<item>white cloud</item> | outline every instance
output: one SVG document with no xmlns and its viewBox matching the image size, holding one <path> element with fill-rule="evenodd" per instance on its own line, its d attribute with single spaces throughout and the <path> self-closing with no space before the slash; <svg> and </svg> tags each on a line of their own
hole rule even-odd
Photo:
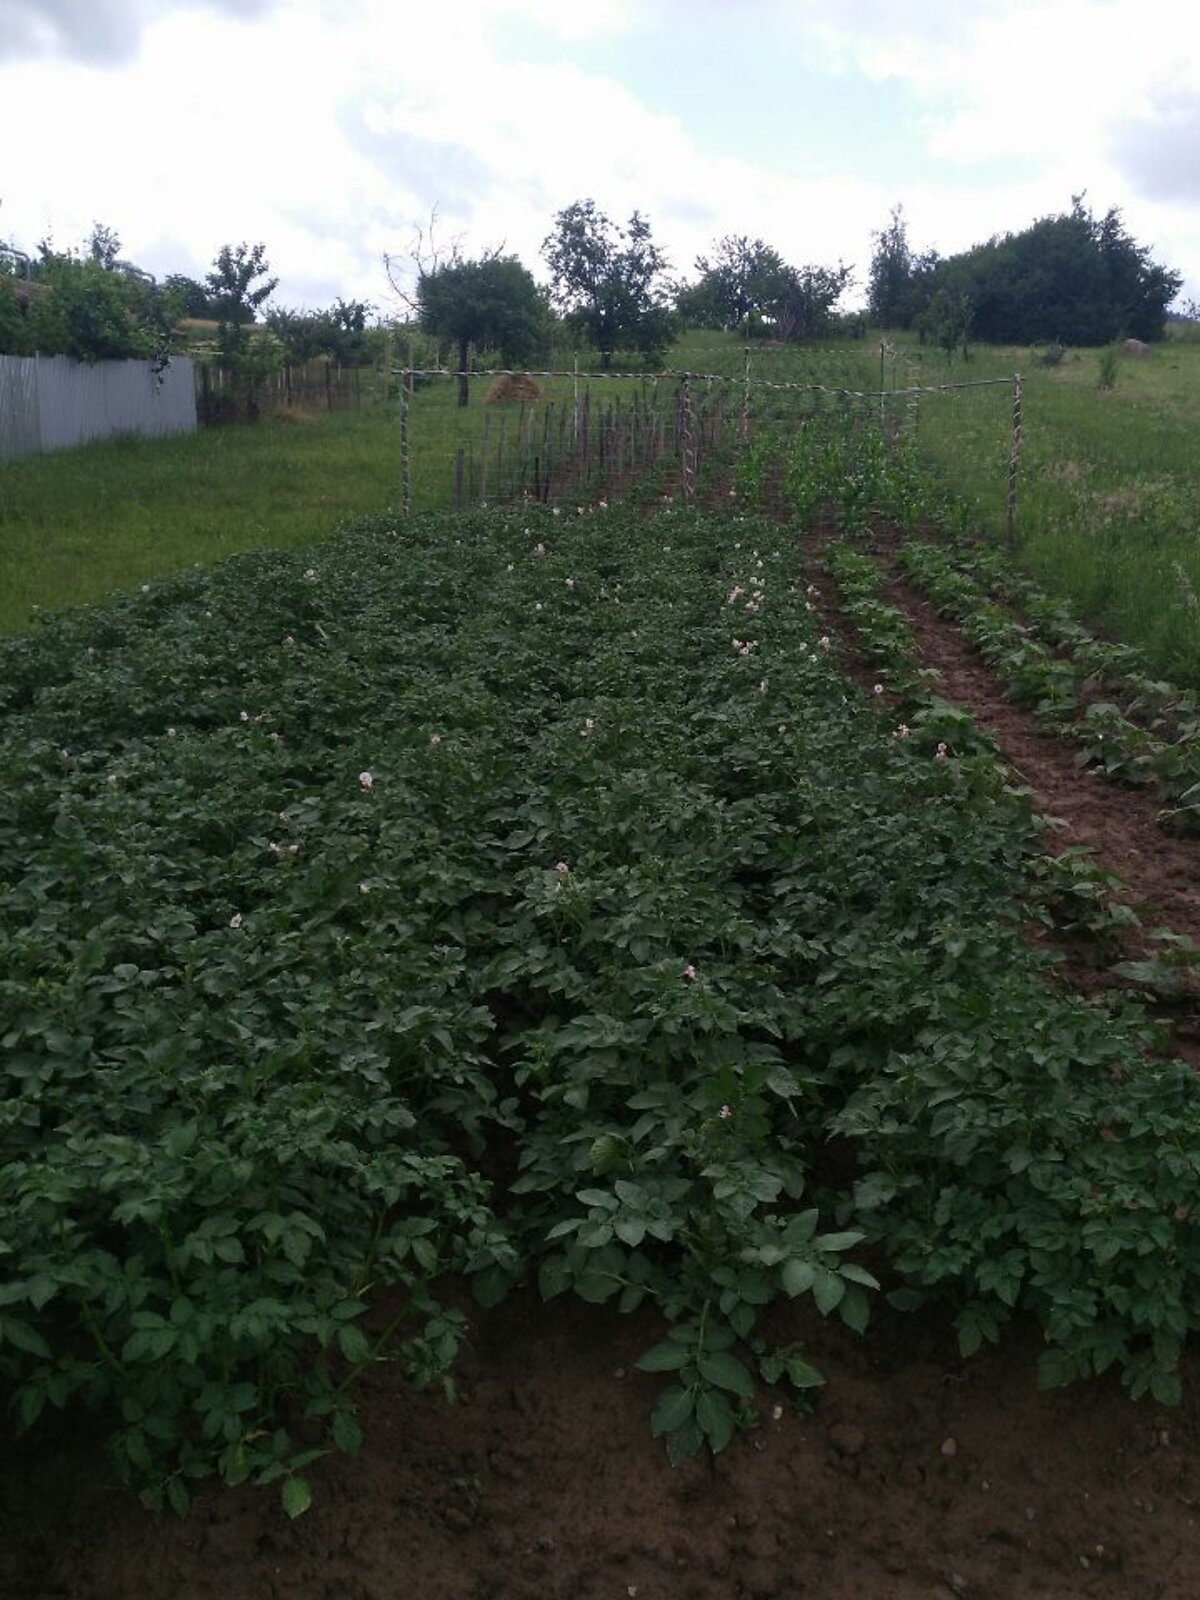
<svg viewBox="0 0 1200 1600">
<path fill-rule="evenodd" d="M 772 29 L 799 29 L 816 59 L 856 94 L 871 83 L 901 86 L 912 106 L 929 161 L 902 186 L 848 166 L 841 150 L 822 151 L 822 176 L 777 171 L 775 161 L 710 155 L 702 129 L 693 129 L 591 64 L 588 48 L 666 24 L 701 26 L 714 0 L 618 0 L 588 8 L 556 0 L 452 0 L 403 8 L 393 0 L 0 0 L 46 30 L 84 8 L 97 30 L 123 19 L 137 56 L 119 71 L 50 53 L 0 68 L 0 140 L 20 157 L 5 163 L 0 231 L 28 249 L 49 229 L 61 246 L 81 240 L 97 217 L 120 232 L 126 254 L 155 270 L 203 274 L 221 243 L 264 240 L 286 303 L 324 303 L 338 294 L 385 301 L 384 251 L 402 256 L 436 205 L 444 239 L 460 234 L 468 251 L 504 244 L 541 274 L 540 247 L 557 209 L 589 195 L 618 222 L 642 209 L 681 275 L 721 232 L 761 234 L 796 262 L 853 260 L 865 276 L 872 230 L 902 198 L 914 243 L 952 250 L 1065 205 L 1083 187 L 1097 208 L 1125 204 L 1130 227 L 1176 265 L 1200 259 L 1200 220 L 1175 202 L 1186 177 L 1171 141 L 1171 119 L 1200 85 L 1200 23 L 1157 0 L 1068 0 L 1038 9 L 1004 0 L 897 6 L 886 0 L 747 0 L 745 18 L 770 50 Z M 536 60 L 521 60 L 513 42 L 535 28 L 541 41 Z"/>
<path fill-rule="evenodd" d="M 1063 0 L 1034 6 L 1026 0 L 934 0 L 899 7 L 886 0 L 807 0 L 791 12 L 792 20 L 824 53 L 830 69 L 904 87 L 918 106 L 925 147 L 931 159 L 963 174 L 981 171 L 981 191 L 974 201 L 956 185 L 952 206 L 939 186 L 923 185 L 931 222 L 927 237 L 945 251 L 1068 206 L 1072 194 L 1083 191 L 1098 212 L 1119 205 L 1134 233 L 1184 270 L 1200 268 L 1200 218 L 1195 211 L 1153 203 L 1171 197 L 1200 198 L 1200 191 L 1184 177 L 1194 166 L 1194 141 L 1178 142 L 1180 107 L 1200 103 L 1200 13 L 1169 0 Z M 996 181 L 997 167 L 1025 176 Z"/>
<path fill-rule="evenodd" d="M 0 0 L 0 60 L 57 55 L 104 64 L 123 63 L 136 57 L 143 29 L 149 21 L 185 7 L 201 7 L 249 17 L 261 15 L 275 0 Z"/>
</svg>

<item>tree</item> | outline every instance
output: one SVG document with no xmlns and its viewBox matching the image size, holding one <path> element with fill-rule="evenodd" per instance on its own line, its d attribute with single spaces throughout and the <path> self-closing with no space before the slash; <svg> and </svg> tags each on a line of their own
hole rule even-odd
<svg viewBox="0 0 1200 1600">
<path fill-rule="evenodd" d="M 458 405 L 469 404 L 468 366 L 472 347 L 496 348 L 507 365 L 525 359 L 537 346 L 545 330 L 545 306 L 534 279 L 516 256 L 490 252 L 477 260 L 462 259 L 456 248 L 446 262 L 419 269 L 416 298 L 419 319 L 423 329 L 437 337 L 453 340 L 457 346 L 459 381 Z"/>
<path fill-rule="evenodd" d="M 33 350 L 43 354 L 64 354 L 84 362 L 144 358 L 163 368 L 170 358 L 172 325 L 171 308 L 148 275 L 109 269 L 97 258 L 43 251 L 28 307 L 29 342 Z"/>
<path fill-rule="evenodd" d="M 761 239 L 750 240 L 747 236 L 728 235 L 717 242 L 712 258 L 698 257 L 695 264 L 702 276 L 695 292 L 706 294 L 720 317 L 720 327 L 750 332 L 753 318 L 773 317 L 789 288 L 788 269 L 781 255 Z"/>
<path fill-rule="evenodd" d="M 1182 276 L 1152 261 L 1149 250 L 1130 238 L 1115 208 L 1098 220 L 1076 195 L 1070 212 L 1040 218 L 1018 233 L 995 236 L 961 254 L 934 261 L 914 299 L 927 332 L 954 301 L 970 303 L 970 325 L 975 338 L 998 343 L 1104 344 L 1129 335 L 1148 341 L 1163 337 L 1167 308 L 1182 284 Z"/>
<path fill-rule="evenodd" d="M 90 258 L 108 270 L 113 270 L 120 256 L 121 240 L 115 230 L 100 222 L 94 222 L 88 241 L 88 251 Z"/>
<path fill-rule="evenodd" d="M 554 230 L 543 243 L 542 253 L 552 274 L 552 298 L 567 320 L 600 353 L 602 366 L 607 371 L 616 349 L 636 350 L 649 362 L 661 358 L 674 336 L 676 322 L 669 305 L 665 276 L 669 262 L 653 241 L 649 222 L 635 210 L 625 229 L 617 228 L 589 199 L 575 202 L 556 215 Z"/>
<path fill-rule="evenodd" d="M 282 307 L 271 309 L 266 315 L 266 326 L 279 341 L 288 360 L 301 363 L 324 356 L 344 366 L 358 366 L 369 362 L 367 319 L 374 309 L 370 304 L 357 301 L 346 302 L 340 298 L 328 309 L 309 311 Z"/>
<path fill-rule="evenodd" d="M 819 338 L 827 334 L 833 322 L 835 304 L 852 281 L 852 269 L 840 263 L 835 269 L 809 265 L 803 268 L 786 267 L 780 297 L 775 307 L 776 331 L 781 340 L 796 341 Z"/>
<path fill-rule="evenodd" d="M 675 314 L 684 328 L 720 330 L 726 326 L 724 313 L 711 278 L 706 275 L 693 284 L 681 283 L 676 286 L 674 293 Z"/>
<path fill-rule="evenodd" d="M 34 259 L 6 244 L 0 251 L 0 354 L 66 355 L 81 361 L 140 359 L 153 361 L 160 370 L 169 362 L 172 347 L 173 305 L 160 291 L 150 274 L 119 258 L 120 240 L 114 229 L 97 222 L 79 249 L 58 250 L 47 237 L 40 242 Z"/>
<path fill-rule="evenodd" d="M 331 332 L 331 354 L 338 363 L 348 366 L 364 365 L 371 360 L 368 343 L 368 319 L 376 310 L 372 304 L 355 300 L 345 302 L 340 296 L 325 314 L 328 318 Z"/>
<path fill-rule="evenodd" d="M 237 330 L 255 321 L 257 313 L 277 287 L 278 279 L 268 277 L 269 265 L 265 258 L 265 245 L 261 243 L 251 246 L 243 243 L 234 248 L 224 245 L 214 259 L 214 270 L 205 276 L 211 305 L 220 323 Z"/>
<path fill-rule="evenodd" d="M 881 328 L 903 328 L 909 326 L 912 314 L 911 302 L 914 261 L 908 240 L 902 205 L 897 204 L 892 210 L 888 226 L 872 234 L 874 246 L 868 277 L 868 309 L 873 322 Z"/>
<path fill-rule="evenodd" d="M 250 419 L 257 414 L 257 385 L 278 363 L 277 347 L 261 341 L 252 344 L 246 331 L 277 286 L 278 279 L 270 276 L 263 243 L 250 246 L 243 243 L 234 248 L 224 245 L 214 259 L 212 272 L 206 275 L 206 283 L 218 321 L 217 344 L 221 362 L 233 374 L 241 408 Z"/>
<path fill-rule="evenodd" d="M 930 336 L 951 360 L 955 349 L 961 347 L 964 359 L 968 358 L 968 345 L 972 332 L 973 308 L 970 296 L 958 290 L 943 287 L 936 290 L 928 304 L 915 319 L 922 341 Z"/>
<path fill-rule="evenodd" d="M 177 307 L 179 316 L 200 319 L 216 319 L 218 308 L 205 285 L 190 277 L 178 273 L 169 275 L 163 280 L 162 287 L 164 294 L 171 296 Z"/>
</svg>

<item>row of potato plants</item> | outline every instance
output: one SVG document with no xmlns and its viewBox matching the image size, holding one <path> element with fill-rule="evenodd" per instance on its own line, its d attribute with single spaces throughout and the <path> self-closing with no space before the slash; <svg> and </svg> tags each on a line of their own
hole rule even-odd
<svg viewBox="0 0 1200 1600">
<path fill-rule="evenodd" d="M 1180 1391 L 1176 1365 L 1185 1336 L 1196 1324 L 1197 1234 L 1191 1232 L 1194 1206 L 1187 1179 L 1199 1156 L 1195 1077 L 1181 1064 L 1148 1056 L 1100 1065 L 1093 1044 L 1051 1066 L 1052 1055 L 1037 1054 L 1047 1072 L 1028 1074 L 1011 1054 L 1010 1017 L 996 1017 L 986 1048 L 945 1074 L 921 1056 L 907 1058 L 902 1087 L 863 1111 L 855 1105 L 832 1124 L 852 1136 L 887 1129 L 893 1170 L 859 1181 L 854 1191 L 858 1218 L 906 1276 L 903 1303 L 955 1279 L 959 1346 L 969 1355 L 1019 1308 L 1035 1313 L 1049 1344 L 1040 1364 L 1041 1381 L 1051 1386 L 1116 1366 L 1130 1391 L 1174 1403 Z M 911 627 L 883 598 L 879 566 L 843 539 L 828 543 L 823 557 L 861 656 L 879 674 L 871 699 L 890 721 L 895 743 L 957 770 L 959 782 L 973 794 L 1001 792 L 1024 812 L 1029 796 L 998 761 L 992 744 L 968 715 L 936 694 L 936 676 L 922 669 Z M 1114 895 L 1118 882 L 1080 850 L 1047 857 L 1032 843 L 1018 876 L 1028 915 L 1106 941 L 1137 919 Z M 1100 1036 L 1133 1030 L 1142 1045 L 1160 1050 L 1164 1040 L 1122 994 L 1088 1006 Z M 946 1184 L 944 1170 L 925 1185 L 916 1175 L 937 1131 L 944 1157 L 961 1150 L 964 1182 Z"/>
<path fill-rule="evenodd" d="M 1127 716 L 1162 736 L 1176 738 L 1190 730 L 1194 736 L 1200 723 L 1200 694 L 1149 674 L 1143 653 L 1131 645 L 1098 638 L 1080 622 L 1068 602 L 1051 595 L 1020 571 L 1005 552 L 976 540 L 957 540 L 951 548 L 956 566 L 977 580 L 988 596 L 1012 607 L 1034 636 L 1069 656 L 1094 682 L 1120 694 Z"/>
<path fill-rule="evenodd" d="M 1195 828 L 1200 819 L 1200 715 L 1194 695 L 1150 678 L 1141 668 L 1139 657 L 1130 647 L 1094 640 L 1058 601 L 1036 606 L 1037 593 L 1018 583 L 1006 584 L 1005 604 L 992 600 L 987 583 L 978 581 L 949 548 L 925 541 L 912 541 L 901 549 L 898 559 L 902 573 L 946 615 L 950 615 L 1006 684 L 1017 702 L 1029 707 L 1043 722 L 1081 742 L 1081 762 L 1115 780 L 1135 784 L 1158 782 L 1169 803 L 1162 816 L 1177 826 Z M 1024 593 L 1040 613 L 1041 625 L 1032 625 L 1011 611 L 1006 597 Z M 988 574 L 1003 571 L 1002 562 L 993 557 L 981 563 Z M 1093 698 L 1096 688 L 1105 688 L 1126 700 Z"/>
<path fill-rule="evenodd" d="M 922 666 L 916 637 L 904 613 L 882 600 L 883 578 L 877 561 L 842 541 L 832 541 L 823 551 L 823 563 L 837 590 L 840 611 L 851 625 L 858 648 L 881 679 L 878 692 L 886 693 L 909 720 L 900 725 L 902 737 L 937 738 L 937 748 L 947 760 L 953 752 L 988 750 L 995 753 L 995 745 L 968 714 L 936 693 L 941 674 Z M 1032 859 L 1033 881 L 1026 891 L 1034 914 L 1059 932 L 1087 935 L 1109 954 L 1120 949 L 1119 932 L 1139 924 L 1138 916 L 1119 896 L 1120 880 L 1095 861 L 1090 847 L 1076 846 Z"/>
<path fill-rule="evenodd" d="M 51 1409 L 89 1404 L 109 1419 L 114 1462 L 151 1500 L 185 1509 L 194 1480 L 278 1482 L 293 1515 L 309 1503 L 308 1467 L 324 1449 L 359 1447 L 354 1380 L 378 1360 L 447 1386 L 466 1323 L 439 1285 L 465 1278 L 485 1305 L 519 1285 L 660 1310 L 665 1335 L 640 1361 L 669 1378 L 650 1419 L 673 1460 L 728 1444 L 763 1382 L 815 1389 L 821 1376 L 769 1306 L 800 1295 L 861 1331 L 877 1286 L 862 1249 L 882 1245 L 897 1303 L 944 1291 L 967 1350 L 1017 1308 L 1041 1318 L 1056 1379 L 1117 1364 L 1132 1387 L 1172 1397 L 1179 1344 L 1200 1309 L 1192 1206 L 1200 1124 L 1194 1081 L 1179 1063 L 1145 1063 L 1146 1023 L 1133 1005 L 1111 1014 L 1053 992 L 1021 932 L 1037 848 L 1033 818 L 984 750 L 957 747 L 934 707 L 904 735 L 850 687 L 819 624 L 799 554 L 779 527 L 752 517 L 704 517 L 669 507 L 649 518 L 631 510 L 490 512 L 364 524 L 305 554 L 262 552 L 58 619 L 0 650 L 0 1256 L 0 1377 L 22 1429 Z M 849 1180 L 826 1157 L 834 1134 L 855 1154 Z"/>
<path fill-rule="evenodd" d="M 1191 832 L 1200 825 L 1200 695 L 1152 677 L 1136 648 L 1097 638 L 1077 620 L 1067 603 L 1044 593 L 1003 552 L 970 535 L 971 507 L 925 471 L 911 442 L 888 436 L 864 410 L 846 405 L 807 417 L 787 431 L 765 432 L 747 452 L 755 457 L 752 490 L 767 482 L 772 470 L 782 479 L 793 514 L 806 525 L 819 515 L 830 516 L 844 537 L 868 537 L 881 520 L 908 532 L 936 526 L 945 537 L 939 542 L 916 538 L 902 545 L 899 564 L 907 577 L 957 622 L 1022 703 L 1050 725 L 1081 742 L 1081 761 L 1118 782 L 1159 784 L 1168 800 L 1163 820 Z"/>
</svg>

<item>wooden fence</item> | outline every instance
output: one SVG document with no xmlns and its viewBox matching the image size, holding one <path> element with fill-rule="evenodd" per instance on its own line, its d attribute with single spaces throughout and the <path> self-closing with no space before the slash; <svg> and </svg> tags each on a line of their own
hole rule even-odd
<svg viewBox="0 0 1200 1600">
<path fill-rule="evenodd" d="M 387 370 L 382 365 L 347 367 L 322 359 L 301 363 L 284 363 L 275 371 L 249 381 L 215 361 L 208 359 L 196 361 L 196 410 L 200 425 L 210 425 L 257 413 L 294 409 L 334 411 L 378 403 L 386 396 Z"/>
</svg>

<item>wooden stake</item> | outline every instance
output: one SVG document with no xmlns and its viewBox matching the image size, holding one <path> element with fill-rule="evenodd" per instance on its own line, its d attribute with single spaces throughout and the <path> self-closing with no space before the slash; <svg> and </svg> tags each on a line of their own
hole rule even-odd
<svg viewBox="0 0 1200 1600">
<path fill-rule="evenodd" d="M 410 370 L 401 374 L 400 397 L 400 455 L 401 477 L 401 514 L 407 518 L 411 513 L 412 503 L 412 487 L 409 430 L 413 378 Z"/>
<path fill-rule="evenodd" d="M 1013 379 L 1013 402 L 1012 431 L 1008 477 L 1006 517 L 1006 534 L 1010 549 L 1015 548 L 1018 489 L 1022 444 L 1022 377 L 1016 372 Z"/>
</svg>

